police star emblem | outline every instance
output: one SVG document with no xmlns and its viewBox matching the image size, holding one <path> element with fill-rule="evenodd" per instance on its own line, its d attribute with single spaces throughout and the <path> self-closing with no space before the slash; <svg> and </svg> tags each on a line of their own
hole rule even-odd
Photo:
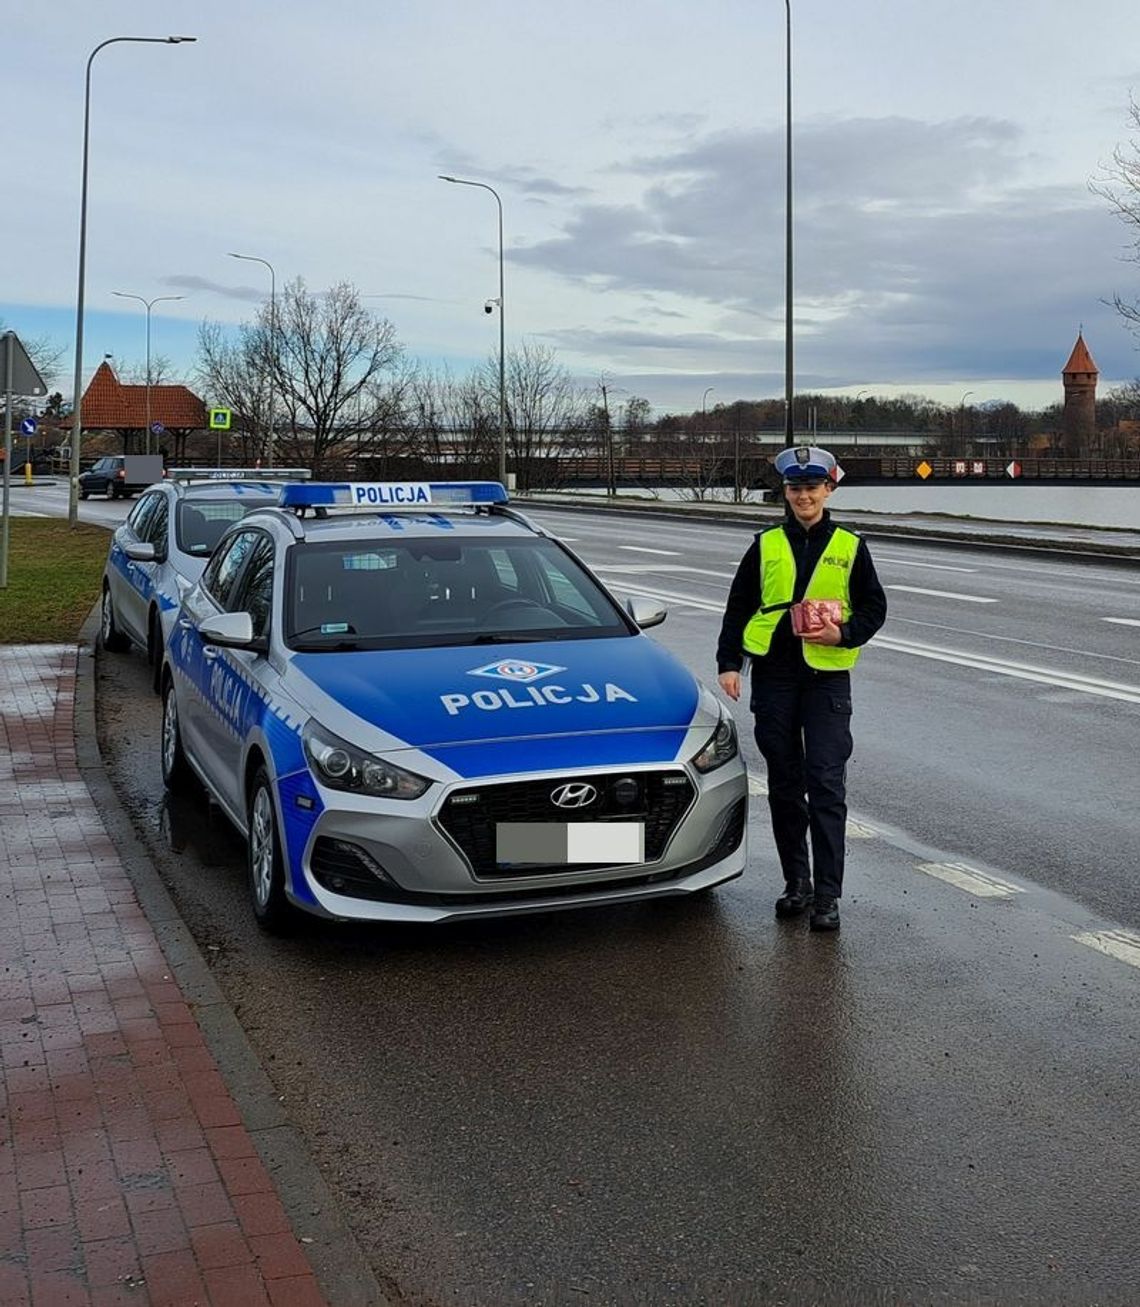
<svg viewBox="0 0 1140 1307">
<path fill-rule="evenodd" d="M 469 670 L 468 674 L 501 680 L 516 684 L 528 684 L 546 677 L 566 670 L 564 667 L 518 659 L 506 659 Z"/>
</svg>

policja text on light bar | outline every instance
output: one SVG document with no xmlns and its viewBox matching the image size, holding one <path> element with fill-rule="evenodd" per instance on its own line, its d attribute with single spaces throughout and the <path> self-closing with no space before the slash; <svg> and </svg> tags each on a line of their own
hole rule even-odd
<svg viewBox="0 0 1140 1307">
<path fill-rule="evenodd" d="M 417 508 L 430 505 L 456 506 L 504 503 L 509 499 L 505 488 L 499 482 L 452 482 L 436 483 L 414 482 L 357 482 L 353 483 L 310 483 L 283 487 L 279 501 L 282 507 L 306 507 L 331 506 L 360 508 Z"/>
</svg>

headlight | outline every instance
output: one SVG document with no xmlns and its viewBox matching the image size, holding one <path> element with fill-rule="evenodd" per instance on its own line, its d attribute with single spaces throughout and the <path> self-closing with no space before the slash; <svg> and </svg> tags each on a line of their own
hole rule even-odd
<svg viewBox="0 0 1140 1307">
<path fill-rule="evenodd" d="M 737 756 L 738 748 L 737 735 L 734 720 L 722 710 L 720 719 L 710 738 L 698 753 L 690 760 L 699 772 L 706 773 L 716 769 Z"/>
<path fill-rule="evenodd" d="M 320 783 L 334 789 L 392 799 L 411 800 L 419 797 L 430 787 L 430 780 L 366 753 L 342 740 L 310 720 L 303 730 L 303 746 L 311 768 Z"/>
</svg>

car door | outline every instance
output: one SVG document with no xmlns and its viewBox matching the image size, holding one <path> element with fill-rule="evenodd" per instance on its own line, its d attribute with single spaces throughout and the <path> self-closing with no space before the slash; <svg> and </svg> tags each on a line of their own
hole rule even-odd
<svg viewBox="0 0 1140 1307">
<path fill-rule="evenodd" d="M 213 662 L 211 703 L 214 710 L 206 714 L 203 723 L 203 746 L 219 797 L 237 816 L 244 814 L 243 748 L 256 721 L 271 670 L 265 654 L 251 650 L 227 648 L 218 650 Z M 255 636 L 269 638 L 274 574 L 274 544 L 268 533 L 251 531 L 240 534 L 254 539 L 224 606 L 227 612 L 250 612 Z"/>
<path fill-rule="evenodd" d="M 126 551 L 128 545 L 148 542 L 148 526 L 164 497 L 157 492 L 143 496 L 113 536 L 108 577 L 117 623 L 136 644 L 146 645 L 146 596 L 153 585 L 154 564 L 139 562 L 128 557 Z"/>
<path fill-rule="evenodd" d="M 208 722 L 220 708 L 215 698 L 220 687 L 215 672 L 221 649 L 203 642 L 199 628 L 203 621 L 224 611 L 256 536 L 254 532 L 237 532 L 221 542 L 198 582 L 184 599 L 175 628 L 176 651 L 172 658 L 178 679 L 178 707 L 184 747 L 213 789 L 218 787 L 218 779 L 214 771 L 216 760 L 210 751 Z"/>
<path fill-rule="evenodd" d="M 153 491 L 144 495 L 140 501 L 151 500 L 154 507 L 140 524 L 138 534 L 141 543 L 149 543 L 154 547 L 155 557 L 152 562 L 136 562 L 132 590 L 130 619 L 133 635 L 136 630 L 140 645 L 145 648 L 147 644 L 150 607 L 158 584 L 160 571 L 167 553 L 167 539 L 170 514 L 169 498 L 164 491 Z"/>
</svg>

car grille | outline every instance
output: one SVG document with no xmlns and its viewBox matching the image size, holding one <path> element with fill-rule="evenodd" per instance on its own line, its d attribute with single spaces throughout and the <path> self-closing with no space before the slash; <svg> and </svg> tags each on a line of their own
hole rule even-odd
<svg viewBox="0 0 1140 1307">
<path fill-rule="evenodd" d="M 695 798 L 695 788 L 685 771 L 672 770 L 651 772 L 619 771 L 601 774 L 553 776 L 538 780 L 469 787 L 453 791 L 444 803 L 439 819 L 442 827 L 467 858 L 476 877 L 494 878 L 597 869 L 622 864 L 498 866 L 496 862 L 496 827 L 499 822 L 577 822 L 642 821 L 645 825 L 645 859 L 648 864 L 661 859 L 671 838 Z M 600 793 L 598 799 L 583 809 L 565 809 L 553 804 L 551 793 L 566 784 L 590 784 Z"/>
</svg>

